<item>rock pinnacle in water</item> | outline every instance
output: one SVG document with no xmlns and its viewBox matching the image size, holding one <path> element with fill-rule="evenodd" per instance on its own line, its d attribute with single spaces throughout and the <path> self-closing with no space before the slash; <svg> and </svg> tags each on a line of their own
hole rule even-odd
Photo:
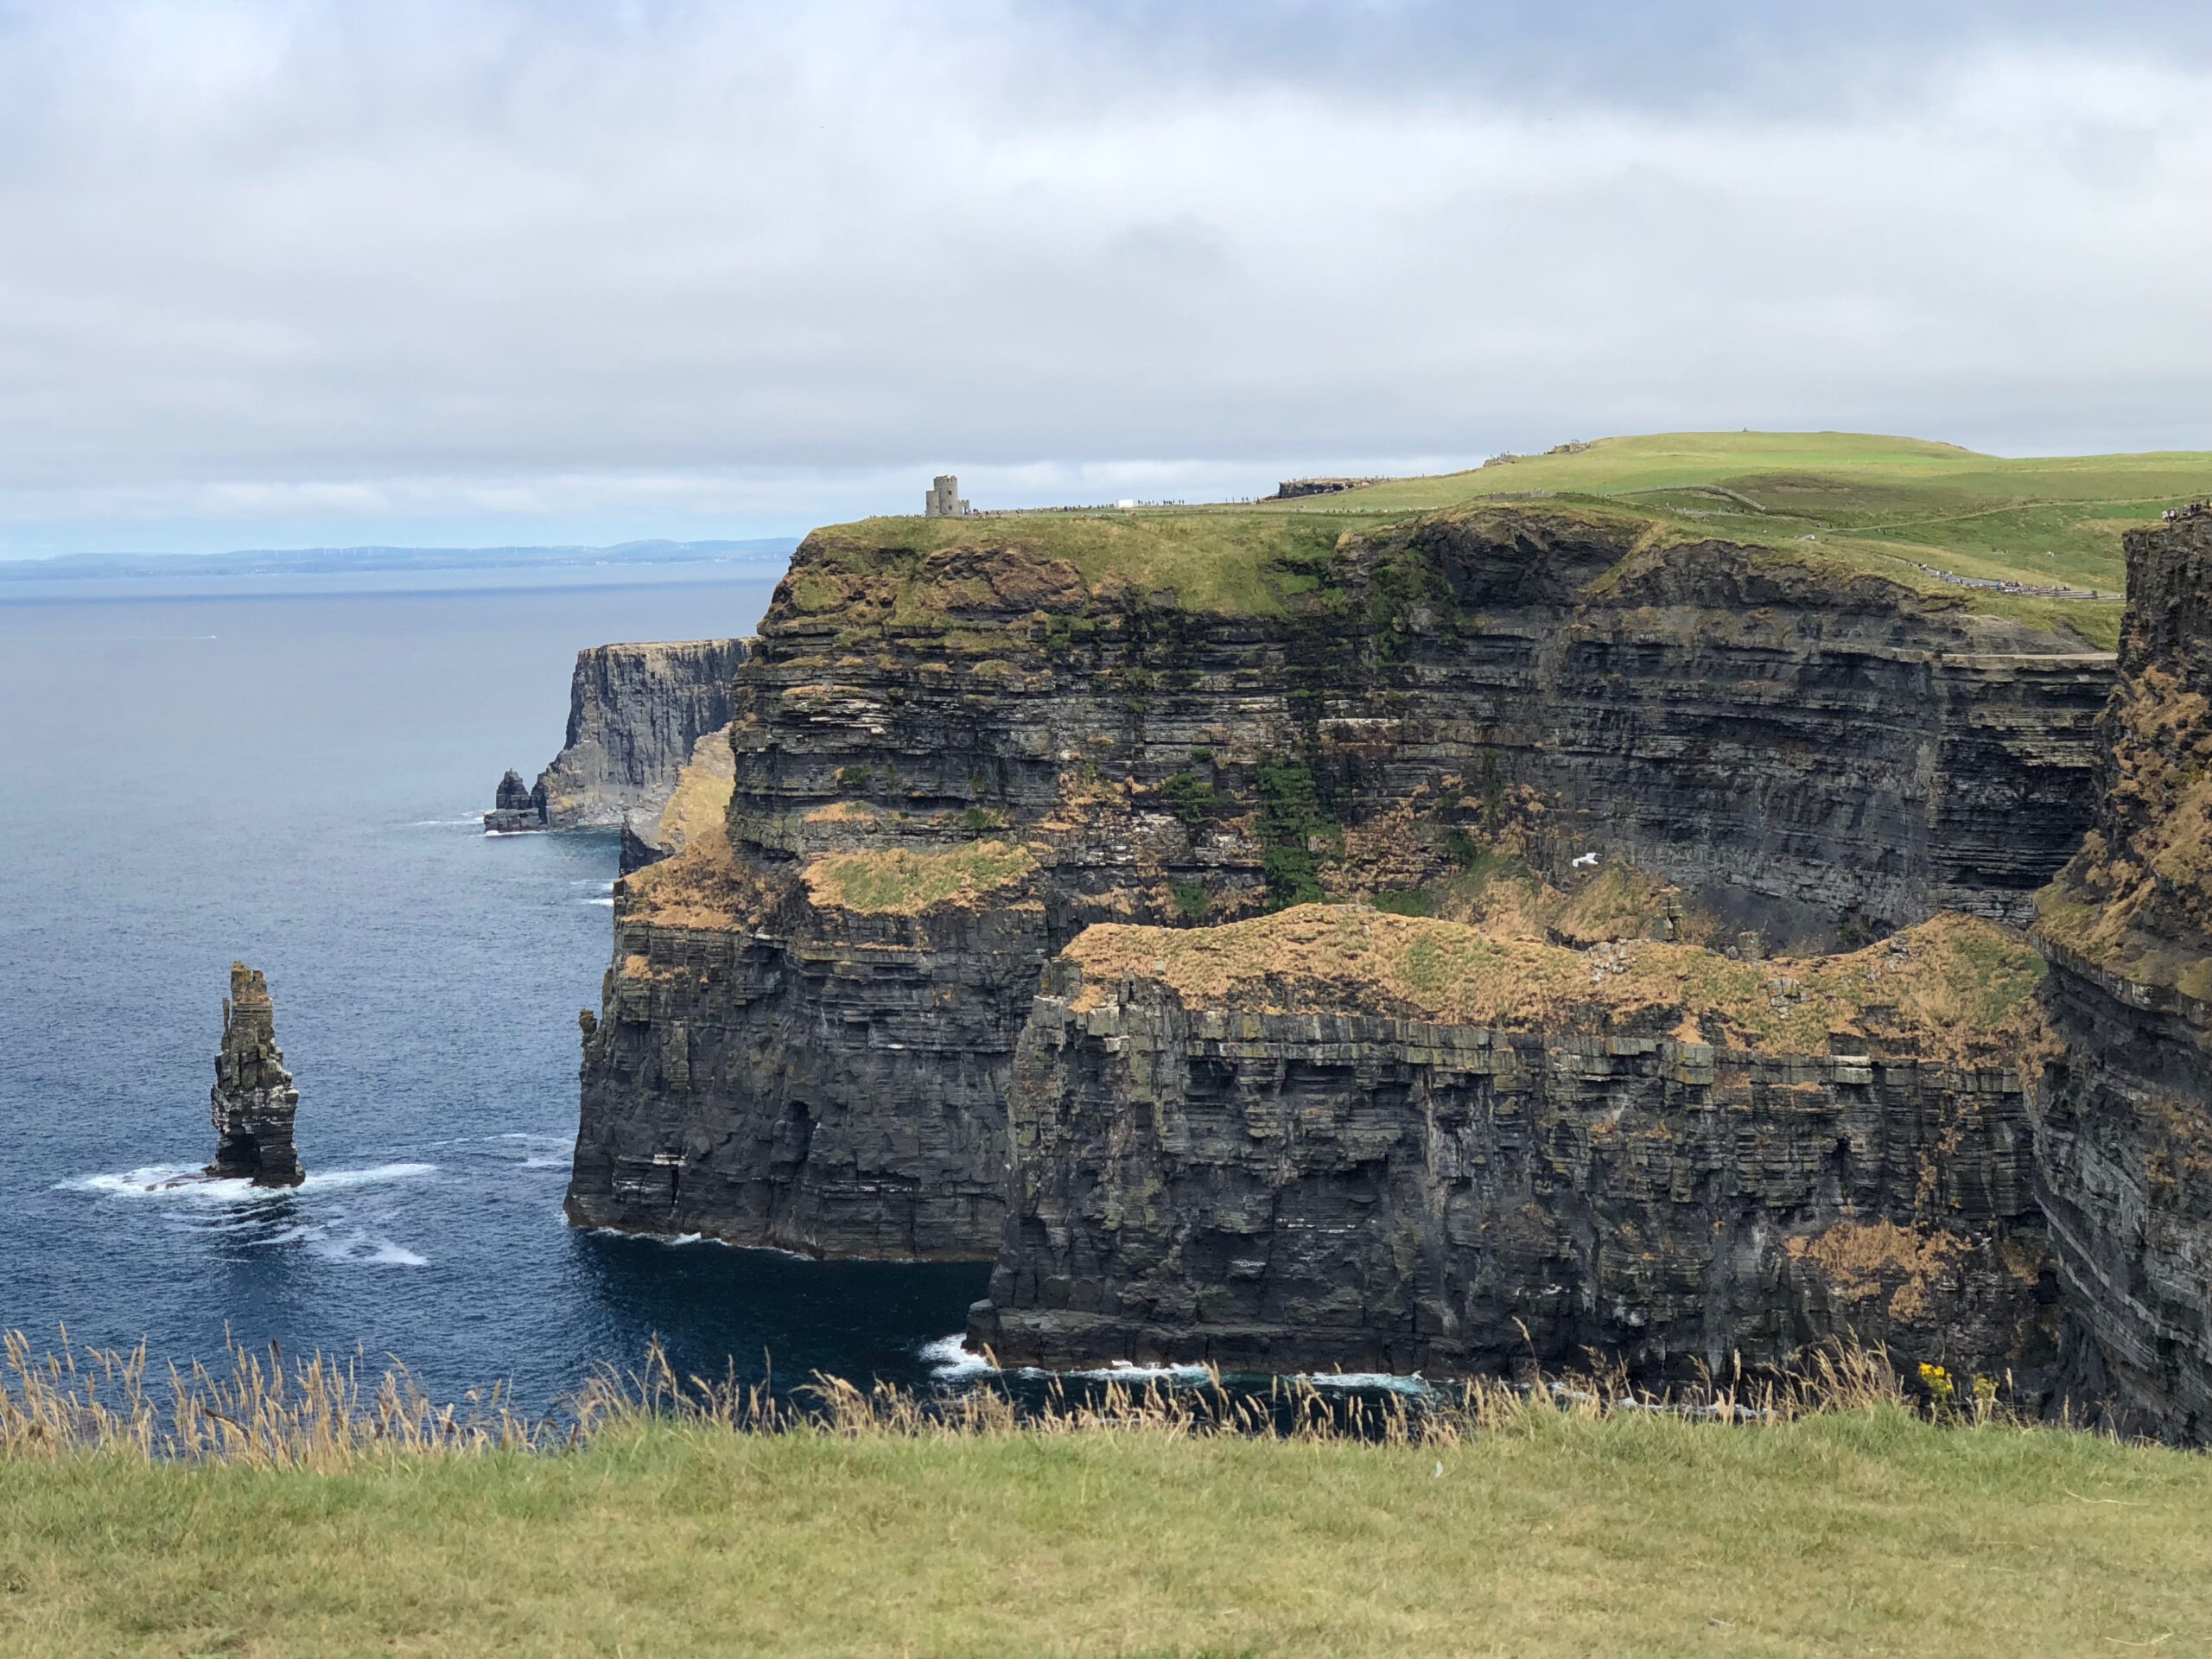
<svg viewBox="0 0 2212 1659">
<path fill-rule="evenodd" d="M 223 1003 L 224 1031 L 210 1102 L 219 1145 L 215 1160 L 206 1171 L 211 1177 L 249 1178 L 257 1186 L 296 1186 L 305 1179 L 294 1147 L 294 1121 L 300 1097 L 274 1037 L 273 1005 L 263 973 L 235 961 L 231 969 L 231 995 Z"/>
</svg>

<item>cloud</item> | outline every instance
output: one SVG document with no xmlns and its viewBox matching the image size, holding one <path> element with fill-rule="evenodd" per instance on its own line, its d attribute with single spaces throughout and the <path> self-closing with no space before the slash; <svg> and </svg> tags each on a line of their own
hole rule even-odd
<svg viewBox="0 0 2212 1659">
<path fill-rule="evenodd" d="M 1340 5 L 722 5 L 481 0 L 124 4 L 0 5 L 0 540 L 20 547 L 331 540 L 744 533 L 907 500 L 938 467 L 1015 493 L 1243 493 L 1300 467 L 1438 465 L 1603 431 L 1747 425 L 1903 430 L 2002 448 L 2206 446 L 2212 138 L 2197 118 L 2212 88 L 2193 11 L 2145 12 L 2124 32 L 2087 8 Z"/>
</svg>

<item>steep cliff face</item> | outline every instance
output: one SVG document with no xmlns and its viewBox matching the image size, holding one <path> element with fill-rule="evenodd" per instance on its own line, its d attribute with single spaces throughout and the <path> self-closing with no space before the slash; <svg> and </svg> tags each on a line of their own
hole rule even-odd
<svg viewBox="0 0 2212 1659">
<path fill-rule="evenodd" d="M 1578 953 L 1351 907 L 1310 907 L 1200 933 L 1096 927 L 1054 963 L 1018 1052 L 1012 1099 L 1015 1212 L 971 1335 L 1007 1359 L 1060 1366 L 1116 1359 L 1211 1360 L 1230 1368 L 1493 1371 L 1533 1357 L 1548 1365 L 1618 1363 L 1647 1382 L 1784 1360 L 1807 1344 L 1841 1334 L 1890 1344 L 1894 1357 L 2002 1376 L 2032 1399 L 2056 1335 L 2019 1067 L 2037 1045 L 2032 953 L 1983 925 L 1948 917 L 1866 952 L 1812 964 L 1740 964 L 1664 943 Z"/>
<path fill-rule="evenodd" d="M 566 1209 L 577 1224 L 711 1236 L 826 1255 L 973 1260 L 989 1256 L 1003 1226 L 1007 1152 L 1002 1086 L 1011 1048 L 1045 957 L 1033 862 L 1020 848 L 993 842 L 939 854 L 822 860 L 802 879 L 741 865 L 716 834 L 620 884 L 615 950 L 601 1015 L 587 1014 L 582 1122 Z"/>
<path fill-rule="evenodd" d="M 2116 690 L 2101 725 L 2097 817 L 2080 852 L 2040 898 L 2039 939 L 2054 968 L 2045 994 L 2068 1052 L 2050 1067 L 2037 1096 L 2039 1185 L 2069 1294 L 2068 1384 L 2085 1408 L 2104 1408 L 2120 1427 L 2212 1443 L 2212 514 L 2198 513 L 2127 536 L 2128 596 Z"/>
<path fill-rule="evenodd" d="M 729 722 L 731 681 L 749 654 L 749 640 L 726 639 L 688 642 L 607 645 L 580 652 L 573 677 L 565 747 L 538 779 L 545 825 L 556 829 L 616 827 L 634 810 L 649 823 L 658 817 L 700 737 Z"/>
<path fill-rule="evenodd" d="M 1660 538 L 1642 521 L 1589 508 L 1481 508 L 1349 535 L 1319 515 L 1260 520 L 880 521 L 815 533 L 801 548 L 733 688 L 728 835 L 625 880 L 617 895 L 618 957 L 584 1069 L 584 1115 L 570 1213 L 603 1224 L 697 1230 L 840 1254 L 992 1254 L 1003 1173 L 1004 1087 L 1039 967 L 1091 923 L 1212 924 L 1298 902 L 1439 884 L 1508 835 L 1535 867 L 1560 875 L 1603 853 L 1656 877 L 1725 892 L 1771 935 L 1812 926 L 1869 936 L 1948 904 L 2009 917 L 2065 855 L 2086 815 L 2092 721 L 2111 675 L 2108 656 L 1893 583 L 1769 550 Z M 877 912 L 824 899 L 820 869 L 841 858 L 885 873 L 996 841 L 1034 867 L 988 905 Z M 815 1192 L 955 1192 L 964 1245 L 931 1221 L 926 1246 L 900 1221 L 822 1222 Z M 849 1141 L 770 1134 L 792 1098 Z M 648 879 L 721 898 L 671 910 L 652 899 Z M 695 1064 L 701 1031 L 739 1058 Z M 655 1056 L 681 1047 L 683 1082 Z"/>
</svg>

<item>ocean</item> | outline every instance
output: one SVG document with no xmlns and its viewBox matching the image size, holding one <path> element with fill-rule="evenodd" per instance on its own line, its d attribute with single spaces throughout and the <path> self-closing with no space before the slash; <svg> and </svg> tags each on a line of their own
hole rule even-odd
<svg viewBox="0 0 2212 1659">
<path fill-rule="evenodd" d="M 440 1398 L 504 1380 L 531 1409 L 550 1408 L 599 1366 L 634 1367 L 657 1337 L 682 1370 L 800 1382 L 814 1370 L 923 1387 L 988 1274 L 977 1265 L 819 1263 L 769 1252 L 577 1232 L 559 1211 L 577 1112 L 578 1009 L 596 1007 L 608 952 L 615 838 L 590 833 L 484 837 L 477 820 L 506 766 L 531 776 L 560 747 L 574 653 L 596 643 L 752 632 L 779 571 L 757 563 L 643 569 L 18 584 L 0 595 L 0 814 L 10 854 L 0 870 L 0 1323 L 34 1344 L 147 1344 L 156 1361 L 220 1360 L 228 1344 L 399 1360 Z M 213 1155 L 207 1098 L 232 960 L 266 970 L 285 1057 L 302 1095 L 296 1139 L 308 1180 L 292 1192 L 169 1180 Z"/>
</svg>

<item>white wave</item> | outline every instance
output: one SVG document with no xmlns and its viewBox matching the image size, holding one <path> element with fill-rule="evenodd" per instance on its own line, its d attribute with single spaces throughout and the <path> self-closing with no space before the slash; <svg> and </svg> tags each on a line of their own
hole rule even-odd
<svg viewBox="0 0 2212 1659">
<path fill-rule="evenodd" d="M 1141 1364 L 1117 1359 L 1105 1367 L 1068 1371 L 1065 1375 L 1091 1380 L 1118 1382 L 1196 1382 L 1207 1380 L 1211 1376 L 1206 1366 L 1192 1364 Z M 1024 1368 L 1024 1376 L 1042 1376 L 1051 1374 L 1038 1368 Z"/>
<path fill-rule="evenodd" d="M 613 908 L 615 902 L 612 897 L 600 897 L 583 900 L 587 904 Z"/>
<path fill-rule="evenodd" d="M 309 1172 L 303 1185 L 309 1191 L 356 1187 L 410 1179 L 435 1173 L 438 1166 L 417 1162 L 399 1162 L 362 1169 Z"/>
<path fill-rule="evenodd" d="M 355 1231 L 344 1234 L 308 1237 L 303 1241 L 311 1253 L 325 1260 L 355 1265 L 413 1267 L 429 1266 L 427 1259 L 388 1238 Z"/>
<path fill-rule="evenodd" d="M 481 825 L 484 814 L 480 811 L 463 817 L 410 821 L 406 827 L 458 827 L 467 825 Z"/>
<path fill-rule="evenodd" d="M 200 1203 L 224 1204 L 266 1200 L 283 1196 L 289 1189 L 256 1186 L 245 1179 L 209 1177 L 198 1166 L 156 1165 L 117 1173 L 99 1173 L 69 1179 L 56 1184 L 55 1190 L 87 1192 L 105 1195 L 167 1198 Z"/>
<path fill-rule="evenodd" d="M 196 1166 L 156 1165 L 117 1173 L 97 1173 L 57 1182 L 55 1189 L 128 1197 L 150 1197 L 206 1204 L 273 1201 L 301 1188 L 257 1186 L 242 1178 L 213 1178 Z M 397 1163 L 365 1169 L 310 1172 L 302 1185 L 308 1191 L 340 1189 L 403 1180 L 434 1173 L 436 1166 L 420 1163 Z"/>
<path fill-rule="evenodd" d="M 811 1264 L 818 1260 L 804 1253 L 771 1245 L 734 1245 L 728 1242 L 698 1233 L 671 1234 L 601 1225 L 585 1230 L 592 1235 L 604 1237 L 647 1241 L 671 1246 L 684 1246 L 704 1243 L 728 1249 L 740 1249 L 751 1253 L 779 1256 Z M 887 1258 L 892 1260 L 905 1260 L 918 1258 Z"/>
<path fill-rule="evenodd" d="M 947 1381 L 999 1373 L 1000 1369 L 987 1357 L 966 1350 L 963 1335 L 956 1334 L 925 1344 L 919 1351 L 919 1357 L 931 1367 L 932 1375 L 939 1380 Z"/>
<path fill-rule="evenodd" d="M 1319 1389 L 1339 1389 L 1387 1391 L 1418 1395 L 1433 1393 L 1433 1386 L 1417 1373 L 1406 1375 L 1365 1372 L 1332 1372 L 1327 1373 L 1300 1374 L 1295 1380 Z"/>
</svg>

